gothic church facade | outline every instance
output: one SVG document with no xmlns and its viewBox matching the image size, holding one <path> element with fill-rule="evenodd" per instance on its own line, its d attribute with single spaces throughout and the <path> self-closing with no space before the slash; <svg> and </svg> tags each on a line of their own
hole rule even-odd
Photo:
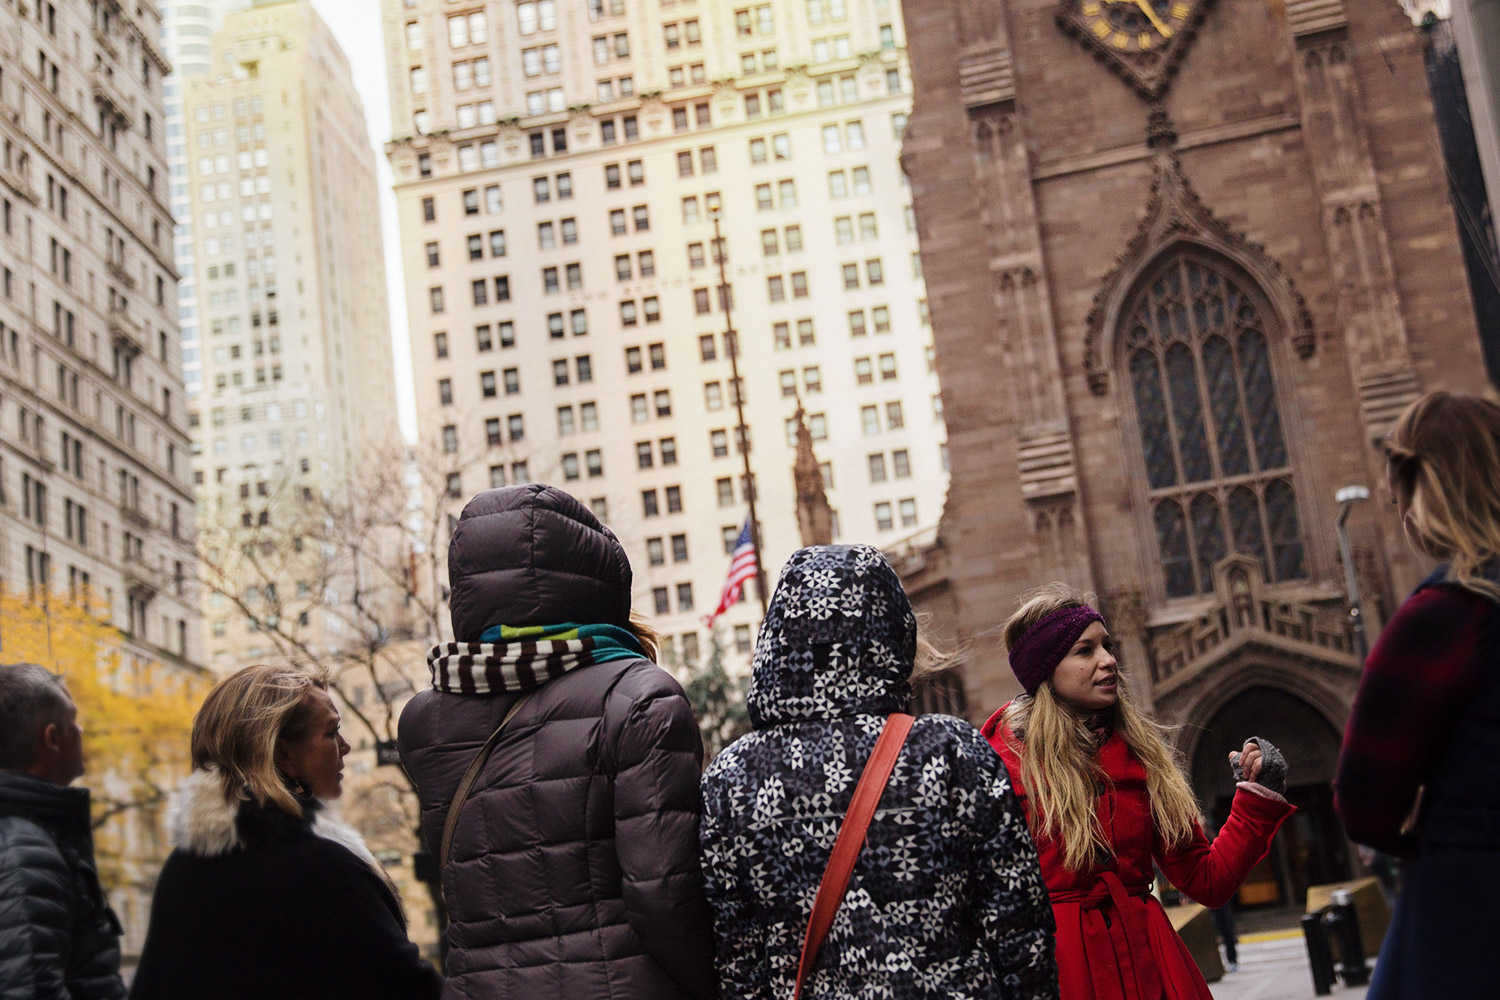
<svg viewBox="0 0 1500 1000">
<path fill-rule="evenodd" d="M 1394 0 L 936 0 L 905 5 L 916 101 L 902 156 L 913 189 L 950 445 L 952 482 L 936 545 L 908 551 L 898 570 L 945 640 L 966 642 L 965 693 L 971 716 L 982 718 L 1016 692 L 996 632 L 1025 590 L 1057 578 L 1098 594 L 1137 694 L 1177 731 L 1198 792 L 1211 807 L 1232 790 L 1223 754 L 1251 732 L 1285 743 L 1297 772 L 1300 821 L 1242 895 L 1242 903 L 1293 903 L 1303 887 L 1356 870 L 1326 792 L 1360 669 L 1336 527 L 1336 489 L 1356 484 L 1372 492 L 1347 521 L 1370 636 L 1426 569 L 1407 548 L 1383 499 L 1379 441 L 1406 403 L 1433 387 L 1484 392 L 1487 384 L 1424 74 L 1421 35 Z"/>
</svg>

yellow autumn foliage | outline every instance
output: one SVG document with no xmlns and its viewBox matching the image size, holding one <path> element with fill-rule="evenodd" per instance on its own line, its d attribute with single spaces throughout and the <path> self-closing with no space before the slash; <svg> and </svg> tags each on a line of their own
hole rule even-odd
<svg viewBox="0 0 1500 1000">
<path fill-rule="evenodd" d="M 188 771 L 190 729 L 195 712 L 211 685 L 207 676 L 186 665 L 166 664 L 130 651 L 125 635 L 85 608 L 57 594 L 46 599 L 0 589 L 0 663 L 35 662 L 63 676 L 77 707 L 84 734 L 87 775 L 80 781 L 91 789 L 101 878 L 111 884 L 127 878 L 131 861 L 149 863 L 158 852 L 157 829 L 166 799 Z"/>
</svg>

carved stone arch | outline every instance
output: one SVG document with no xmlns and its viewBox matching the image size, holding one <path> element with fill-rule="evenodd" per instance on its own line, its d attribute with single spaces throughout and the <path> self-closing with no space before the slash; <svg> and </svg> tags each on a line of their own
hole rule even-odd
<svg viewBox="0 0 1500 1000">
<path fill-rule="evenodd" d="M 1325 790 L 1335 776 L 1343 726 L 1314 700 L 1277 682 L 1262 682 L 1236 687 L 1234 695 L 1203 714 L 1193 716 L 1193 724 L 1178 731 L 1178 742 L 1196 793 L 1205 806 L 1219 803 L 1222 809 L 1235 789 L 1226 754 L 1252 734 L 1269 740 L 1284 752 L 1291 764 L 1288 791 L 1297 796 L 1295 788 L 1313 785 Z"/>
<path fill-rule="evenodd" d="M 1339 733 L 1343 731 L 1349 712 L 1349 695 L 1337 681 L 1330 670 L 1310 669 L 1305 662 L 1284 660 L 1269 655 L 1253 655 L 1245 662 L 1228 663 L 1201 676 L 1198 683 L 1181 688 L 1172 696 L 1157 700 L 1157 713 L 1163 723 L 1184 728 L 1181 749 L 1189 760 L 1196 751 L 1201 732 L 1192 722 L 1211 718 L 1245 692 L 1260 687 L 1277 690 L 1303 701 Z"/>
<path fill-rule="evenodd" d="M 1143 221 L 1096 293 L 1084 334 L 1084 366 L 1091 390 L 1098 396 L 1107 392 L 1121 313 L 1134 296 L 1141 280 L 1169 255 L 1183 248 L 1196 248 L 1227 262 L 1264 296 L 1280 329 L 1284 331 L 1299 357 L 1307 358 L 1315 351 L 1316 339 L 1311 313 L 1292 279 L 1260 244 L 1254 243 L 1217 218 L 1201 201 L 1172 155 L 1158 157 L 1150 198 Z"/>
</svg>

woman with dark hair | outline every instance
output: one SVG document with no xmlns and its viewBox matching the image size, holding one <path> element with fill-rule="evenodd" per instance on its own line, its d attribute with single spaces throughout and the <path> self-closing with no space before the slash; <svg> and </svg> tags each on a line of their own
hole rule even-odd
<svg viewBox="0 0 1500 1000">
<path fill-rule="evenodd" d="M 1335 783 L 1335 805 L 1352 840 L 1406 861 L 1404 882 L 1369 990 L 1371 1000 L 1465 999 L 1494 996 L 1495 986 L 1486 961 L 1489 938 L 1487 905 L 1500 894 L 1500 785 L 1494 770 L 1500 755 L 1500 676 L 1495 648 L 1500 611 L 1500 405 L 1476 397 L 1435 391 L 1415 401 L 1399 418 L 1385 441 L 1387 486 L 1407 540 L 1418 553 L 1441 562 L 1387 622 L 1367 660 L 1346 731 Z"/>
<path fill-rule="evenodd" d="M 654 663 L 655 635 L 631 616 L 631 568 L 620 541 L 585 507 L 560 489 L 534 484 L 481 492 L 465 506 L 448 548 L 454 642 L 439 645 L 428 655 L 433 687 L 414 696 L 401 715 L 398 742 L 405 765 L 418 787 L 427 846 L 437 855 L 449 917 L 445 997 L 524 997 L 534 1000 L 610 997 L 614 1000 L 708 1000 L 714 992 L 711 939 L 697 851 L 702 743 L 688 700 L 672 677 Z"/>
<path fill-rule="evenodd" d="M 329 805 L 342 794 L 342 762 L 350 747 L 340 733 L 340 718 L 321 673 L 292 666 L 251 666 L 218 683 L 195 717 L 191 739 L 192 770 L 169 818 L 175 844 L 156 885 L 147 936 L 130 995 L 133 1000 L 177 1000 L 188 997 L 247 1000 L 429 1000 L 439 995 L 440 978 L 407 939 L 405 919 L 395 888 L 356 832 L 334 816 Z"/>
</svg>

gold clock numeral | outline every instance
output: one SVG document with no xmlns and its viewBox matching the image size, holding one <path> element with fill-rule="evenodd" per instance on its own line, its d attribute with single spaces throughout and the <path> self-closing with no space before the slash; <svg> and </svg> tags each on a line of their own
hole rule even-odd
<svg viewBox="0 0 1500 1000">
<path fill-rule="evenodd" d="M 1111 37 L 1111 42 L 1115 48 L 1123 49 L 1128 46 L 1130 39 L 1126 34 L 1117 32 Z"/>
<path fill-rule="evenodd" d="M 1091 29 L 1096 36 L 1102 39 L 1111 34 L 1112 30 L 1111 26 L 1107 23 L 1103 21 L 1092 22 Z"/>
<path fill-rule="evenodd" d="M 1092 17 L 1097 15 L 1101 12 L 1101 7 L 1100 3 L 1094 0 L 1090 0 L 1083 5 L 1083 11 L 1085 15 Z"/>
<path fill-rule="evenodd" d="M 1154 41 L 1153 36 L 1148 33 L 1140 33 L 1137 38 L 1138 48 L 1143 51 L 1151 48 Z"/>
<path fill-rule="evenodd" d="M 1189 4 L 1182 2 L 1176 2 L 1171 9 L 1171 16 L 1175 19 L 1186 19 L 1191 12 L 1191 8 Z"/>
</svg>

